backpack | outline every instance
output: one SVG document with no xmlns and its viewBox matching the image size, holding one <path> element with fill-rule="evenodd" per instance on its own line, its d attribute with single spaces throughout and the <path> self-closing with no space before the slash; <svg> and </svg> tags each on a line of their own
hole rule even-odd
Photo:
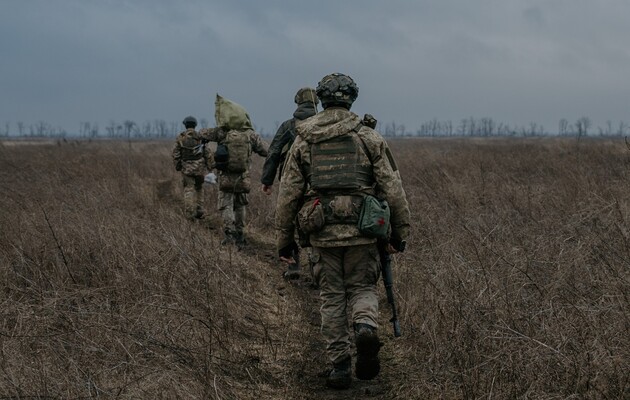
<svg viewBox="0 0 630 400">
<path fill-rule="evenodd" d="M 232 130 L 227 133 L 225 140 L 217 146 L 217 150 L 215 153 L 215 163 L 217 164 L 216 168 L 223 171 L 235 173 L 242 173 L 247 171 L 249 166 L 249 161 L 251 153 L 251 147 L 250 138 L 247 131 L 242 131 Z"/>
</svg>

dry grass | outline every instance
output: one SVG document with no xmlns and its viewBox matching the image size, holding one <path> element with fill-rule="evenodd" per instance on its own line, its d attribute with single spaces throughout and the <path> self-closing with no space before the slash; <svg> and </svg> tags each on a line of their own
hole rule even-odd
<svg viewBox="0 0 630 400">
<path fill-rule="evenodd" d="M 283 283 L 273 247 L 273 203 L 257 191 L 251 193 L 247 230 L 252 246 L 241 252 L 221 247 L 218 215 L 211 213 L 204 223 L 188 224 L 182 215 L 180 181 L 169 161 L 171 142 L 139 143 L 113 142 L 0 146 L 0 398 L 86 398 L 90 397 L 244 399 L 384 398 L 505 399 L 621 399 L 630 396 L 629 283 L 630 154 L 621 141 L 422 139 L 391 142 L 402 172 L 415 223 L 408 252 L 396 258 L 395 278 L 404 337 L 393 340 L 385 302 L 382 308 L 383 372 L 374 382 L 355 382 L 351 391 L 338 393 L 325 389 L 317 373 L 326 367 L 321 343 L 316 292 L 304 281 L 296 286 Z M 216 188 L 208 187 L 206 201 L 211 211 L 216 205 Z"/>
</svg>

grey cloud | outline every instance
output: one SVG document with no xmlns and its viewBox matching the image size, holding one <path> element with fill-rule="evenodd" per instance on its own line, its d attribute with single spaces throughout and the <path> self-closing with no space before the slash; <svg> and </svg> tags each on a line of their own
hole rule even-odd
<svg viewBox="0 0 630 400">
<path fill-rule="evenodd" d="M 171 2 L 166 0 L 106 1 L 62 0 L 56 1 L 32 0 L 0 3 L 0 49 L 4 57 L 0 67 L 0 122 L 45 120 L 75 129 L 80 120 L 101 121 L 131 119 L 139 121 L 161 118 L 176 121 L 189 114 L 212 120 L 214 93 L 218 92 L 246 106 L 256 125 L 270 132 L 293 111 L 292 97 L 299 86 L 314 86 L 323 75 L 335 71 L 347 73 L 356 79 L 361 91 L 354 110 L 372 113 L 385 122 L 395 120 L 412 130 L 431 118 L 458 120 L 470 116 L 489 116 L 509 124 L 526 124 L 533 120 L 553 130 L 560 118 L 574 119 L 588 113 L 595 123 L 627 118 L 619 104 L 627 104 L 630 90 L 622 84 L 630 64 L 630 51 L 625 43 L 630 31 L 624 16 L 630 15 L 630 4 L 620 0 L 606 1 L 606 6 L 583 0 L 532 1 L 464 0 L 426 1 L 340 1 L 301 2 L 240 0 Z"/>
</svg>

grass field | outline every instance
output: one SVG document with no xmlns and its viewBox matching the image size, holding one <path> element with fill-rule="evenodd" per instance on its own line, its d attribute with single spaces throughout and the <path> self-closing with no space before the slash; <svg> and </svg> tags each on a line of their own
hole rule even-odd
<svg viewBox="0 0 630 400">
<path fill-rule="evenodd" d="M 621 140 L 531 139 L 411 139 L 391 141 L 412 210 L 413 226 L 406 253 L 395 256 L 395 287 L 403 336 L 393 339 L 383 289 L 381 306 L 382 374 L 371 382 L 354 381 L 350 391 L 329 391 L 319 373 L 327 368 L 319 328 L 318 297 L 307 276 L 293 285 L 284 281 L 275 255 L 273 226 L 275 194 L 270 198 L 256 190 L 251 193 L 246 231 L 250 244 L 242 251 L 221 245 L 220 220 L 216 212 L 216 186 L 206 187 L 207 219 L 191 224 L 183 217 L 180 178 L 170 163 L 171 142 L 79 142 L 30 144 L 0 143 L 0 398 L 47 398 L 344 399 L 626 399 L 630 397 L 630 153 Z M 262 161 L 259 157 L 253 163 L 253 181 L 257 181 Z"/>
</svg>

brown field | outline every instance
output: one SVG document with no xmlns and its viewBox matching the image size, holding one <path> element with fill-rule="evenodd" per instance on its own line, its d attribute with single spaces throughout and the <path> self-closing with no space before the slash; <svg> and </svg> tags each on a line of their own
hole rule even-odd
<svg viewBox="0 0 630 400">
<path fill-rule="evenodd" d="M 354 381 L 351 389 L 341 393 L 326 389 L 319 373 L 327 367 L 320 335 L 317 291 L 304 279 L 293 285 L 283 281 L 273 246 L 273 202 L 256 190 L 251 193 L 247 230 L 250 246 L 242 251 L 222 246 L 214 185 L 205 189 L 209 215 L 202 223 L 187 223 L 182 213 L 180 180 L 170 161 L 171 142 L 76 142 L 29 145 L 0 144 L 0 398 L 16 398 L 253 399 L 630 399 L 630 153 L 621 140 L 533 139 L 411 139 L 389 142 L 398 161 L 410 204 L 414 223 L 407 252 L 395 257 L 395 285 L 403 336 L 393 339 L 383 289 L 381 314 L 382 374 L 372 382 Z M 261 158 L 254 159 L 254 181 L 258 180 Z"/>
</svg>

